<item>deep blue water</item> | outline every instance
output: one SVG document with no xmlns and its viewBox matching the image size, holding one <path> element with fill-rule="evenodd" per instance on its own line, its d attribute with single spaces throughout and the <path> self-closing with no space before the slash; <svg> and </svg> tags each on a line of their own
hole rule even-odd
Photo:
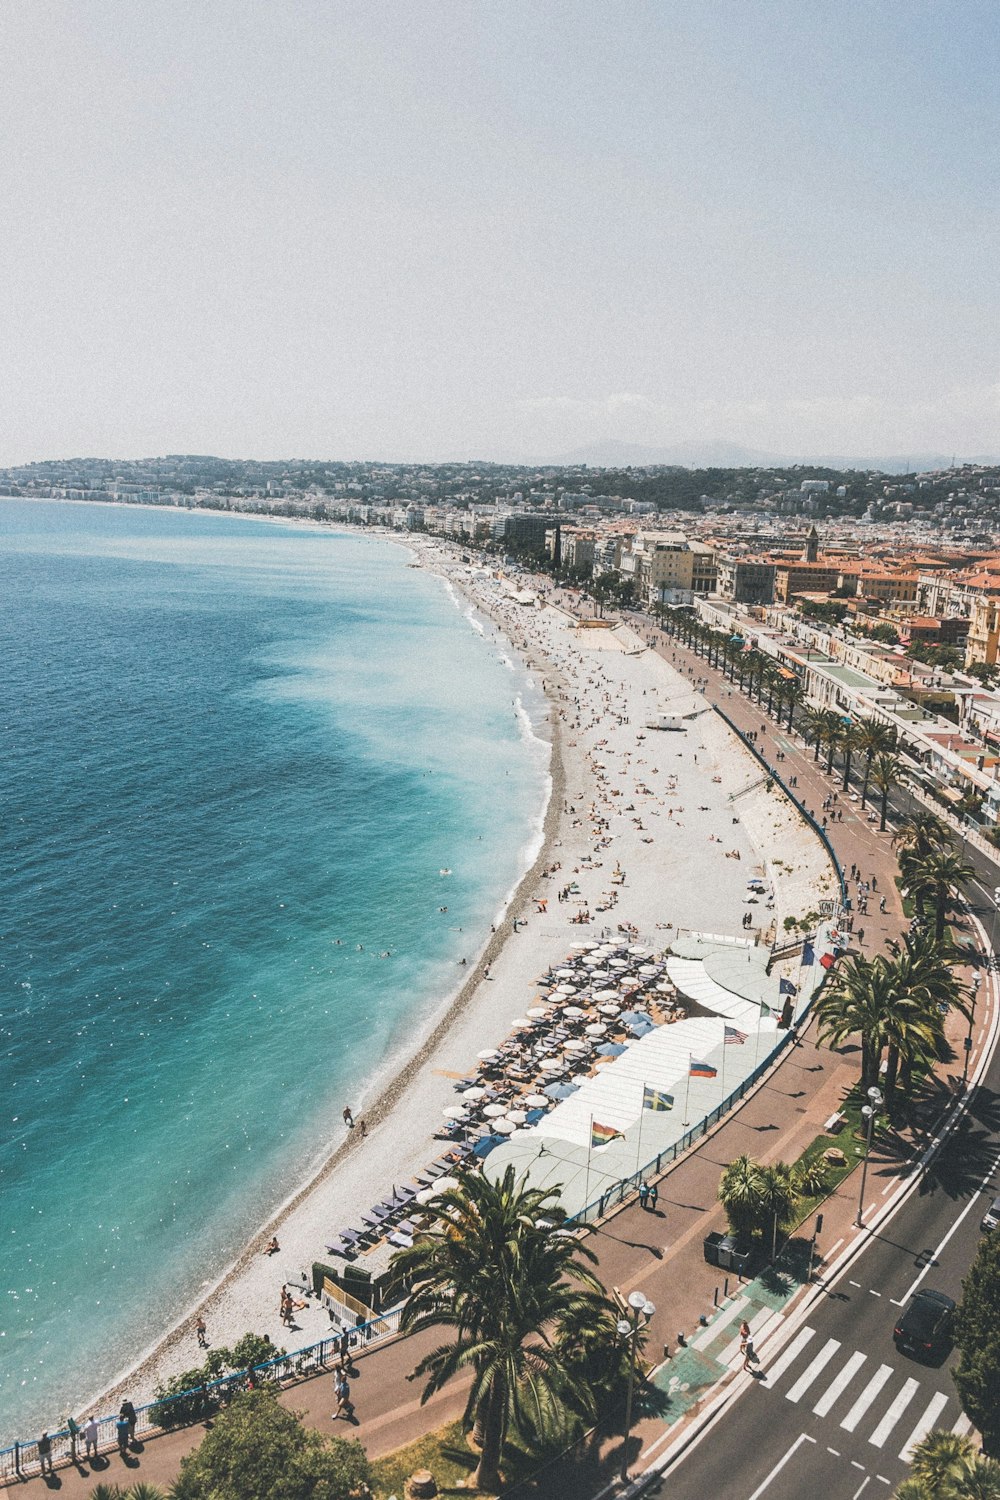
<svg viewBox="0 0 1000 1500">
<path fill-rule="evenodd" d="M 527 686 L 434 577 L 407 567 L 408 553 L 384 541 L 194 513 L 1 500 L 0 505 L 0 1164 L 0 1442 L 35 1433 L 120 1370 L 237 1253 L 251 1232 L 341 1134 L 340 1111 L 454 986 L 457 959 L 478 944 L 521 869 L 544 799 L 546 758 L 511 706 Z"/>
</svg>

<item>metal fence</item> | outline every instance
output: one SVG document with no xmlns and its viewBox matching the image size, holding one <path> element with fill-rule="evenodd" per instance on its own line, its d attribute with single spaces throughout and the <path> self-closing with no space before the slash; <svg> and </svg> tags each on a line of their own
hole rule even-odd
<svg viewBox="0 0 1000 1500">
<path fill-rule="evenodd" d="M 319 1342 L 259 1364 L 227 1374 L 171 1396 L 136 1408 L 137 1418 L 134 1435 L 136 1441 L 163 1430 L 200 1421 L 222 1408 L 239 1392 L 268 1381 L 282 1385 L 320 1373 L 337 1359 L 343 1328 Z M 37 1438 L 0 1450 L 0 1485 L 37 1477 L 41 1472 Z M 349 1330 L 353 1356 L 398 1333 L 402 1308 L 397 1308 Z M 57 1465 L 86 1456 L 83 1430 L 73 1440 L 66 1428 L 50 1433 L 52 1464 Z M 98 1454 L 118 1449 L 117 1416 L 107 1415 L 97 1418 L 98 1434 L 91 1451 Z"/>
<path fill-rule="evenodd" d="M 621 1204 L 631 1193 L 636 1192 L 646 1178 L 660 1174 L 697 1140 L 704 1136 L 757 1082 L 769 1068 L 774 1060 L 794 1036 L 794 1029 L 789 1029 L 780 1036 L 776 1044 L 747 1077 L 706 1116 L 698 1122 L 672 1145 L 660 1152 L 643 1166 L 604 1191 L 598 1198 L 567 1219 L 569 1225 L 582 1225 L 596 1222 L 611 1210 Z"/>
</svg>

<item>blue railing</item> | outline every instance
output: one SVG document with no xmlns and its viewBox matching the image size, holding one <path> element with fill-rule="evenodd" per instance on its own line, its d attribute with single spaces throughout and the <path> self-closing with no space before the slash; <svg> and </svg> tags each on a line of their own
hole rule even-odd
<svg viewBox="0 0 1000 1500">
<path fill-rule="evenodd" d="M 293 1382 L 323 1371 L 338 1355 L 343 1329 L 316 1343 L 242 1370 L 235 1371 L 166 1398 L 137 1407 L 136 1439 L 204 1419 L 252 1384 Z M 0 1451 L 0 1485 L 37 1477 L 41 1471 L 37 1441 L 18 1442 Z M 398 1308 L 347 1331 L 352 1335 L 352 1356 L 398 1333 L 402 1308 Z M 73 1440 L 66 1428 L 50 1433 L 52 1463 L 58 1465 L 84 1458 L 85 1444 L 82 1430 Z M 104 1453 L 117 1448 L 117 1416 L 104 1415 L 98 1419 L 97 1453 Z M 169 1421 L 172 1406 L 179 1415 L 175 1422 Z"/>
</svg>

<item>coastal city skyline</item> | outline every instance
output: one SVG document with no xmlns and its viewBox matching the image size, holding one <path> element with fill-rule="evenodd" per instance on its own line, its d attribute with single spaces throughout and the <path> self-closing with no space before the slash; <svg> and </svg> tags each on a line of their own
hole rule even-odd
<svg viewBox="0 0 1000 1500">
<path fill-rule="evenodd" d="M 666 1 L 621 11 L 601 5 L 331 5 L 222 1 L 200 8 L 20 1 L 5 8 L 3 157 L 5 313 L 0 395 L 0 463 L 89 454 L 208 452 L 416 461 L 560 459 L 598 441 L 649 450 L 727 445 L 792 459 L 996 456 L 1000 389 L 995 359 L 997 210 L 998 12 L 984 0 L 880 6 L 845 0 L 832 7 L 768 0 L 732 7 Z"/>
</svg>

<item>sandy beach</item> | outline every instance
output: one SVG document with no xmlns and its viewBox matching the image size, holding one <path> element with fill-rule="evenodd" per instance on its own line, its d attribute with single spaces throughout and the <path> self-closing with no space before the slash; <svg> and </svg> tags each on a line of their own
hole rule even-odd
<svg viewBox="0 0 1000 1500">
<path fill-rule="evenodd" d="M 542 731 L 551 741 L 551 789 L 540 850 L 478 955 L 470 951 L 461 987 L 428 1012 L 405 1051 L 388 1060 L 363 1097 L 348 1101 L 366 1129 L 347 1132 L 317 1173 L 295 1193 L 169 1335 L 149 1346 L 126 1377 L 91 1403 L 109 1411 L 127 1392 L 135 1402 L 148 1401 L 159 1381 L 201 1362 L 193 1318 L 204 1317 L 210 1345 L 232 1344 L 247 1330 L 268 1334 L 278 1346 L 293 1351 L 328 1334 L 328 1314 L 310 1299 L 292 1329 L 281 1325 L 278 1303 L 283 1283 L 309 1282 L 313 1260 L 328 1259 L 324 1246 L 394 1185 L 408 1179 L 444 1148 L 434 1137 L 458 1079 L 467 1075 L 479 1050 L 502 1040 L 534 995 L 536 978 L 563 957 L 574 940 L 627 926 L 660 949 L 681 929 L 738 934 L 748 910 L 759 933 L 768 938 L 787 915 L 802 915 L 833 889 L 827 855 L 793 810 L 762 783 L 758 766 L 701 695 L 629 627 L 582 629 L 559 608 L 517 602 L 507 582 L 463 564 L 457 551 L 417 542 L 413 555 L 468 598 L 500 653 L 518 652 L 545 687 L 549 709 Z M 773 889 L 773 905 L 747 905 L 747 880 L 761 875 Z M 673 735 L 642 727 L 659 715 L 685 716 L 685 732 Z M 558 900 L 559 888 L 572 880 L 577 889 L 571 900 Z M 272 1257 L 262 1252 L 273 1234 L 282 1248 Z M 616 863 L 626 876 L 621 886 L 608 879 Z"/>
</svg>

